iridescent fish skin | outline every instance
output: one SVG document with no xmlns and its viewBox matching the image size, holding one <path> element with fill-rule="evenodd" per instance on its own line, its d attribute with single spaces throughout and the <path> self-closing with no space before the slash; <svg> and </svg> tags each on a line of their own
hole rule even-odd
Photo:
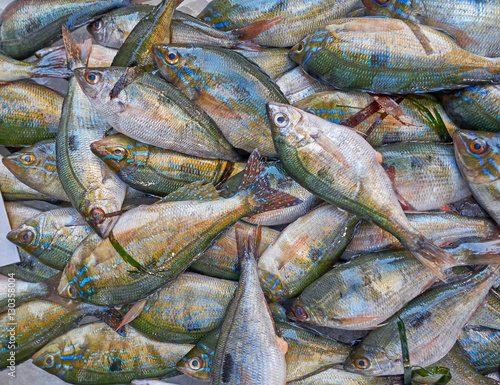
<svg viewBox="0 0 500 385">
<path fill-rule="evenodd" d="M 367 254 L 357 257 L 345 264 L 341 264 L 325 274 L 306 288 L 294 302 L 289 315 L 291 319 L 315 325 L 350 330 L 363 330 L 381 324 L 435 282 L 435 277 L 404 250 Z M 445 267 L 450 268 L 459 265 L 478 264 L 500 262 L 497 255 L 500 250 L 500 242 L 495 240 L 481 243 L 464 243 L 447 251 L 454 256 L 457 262 Z"/>
<path fill-rule="evenodd" d="M 35 0 L 17 0 L 10 3 L 4 10 L 0 16 L 0 32 L 1 50 L 16 59 L 23 59 L 29 57 L 38 50 L 51 44 L 61 37 L 61 30 L 63 25 L 71 31 L 87 23 L 94 17 L 115 8 L 130 5 L 130 0 L 57 0 L 42 2 Z"/>
<path fill-rule="evenodd" d="M 234 150 L 220 132 L 216 124 L 205 112 L 190 101 L 184 94 L 168 83 L 156 76 L 146 73 L 122 88 L 117 97 L 111 98 L 110 94 L 120 79 L 138 68 L 109 67 L 88 69 L 82 68 L 75 70 L 75 76 L 90 102 L 104 119 L 109 124 L 118 131 L 132 138 L 144 143 L 198 157 L 214 159 L 223 159 L 231 161 L 237 161 L 238 157 Z"/>
<path fill-rule="evenodd" d="M 500 367 L 500 330 L 480 327 L 472 327 L 466 326 L 462 331 L 457 342 L 460 347 L 469 358 L 472 364 L 477 371 L 483 374 L 488 374 L 497 371 Z"/>
<path fill-rule="evenodd" d="M 443 136 L 430 122 L 421 110 L 416 107 L 415 103 L 439 114 L 445 124 L 447 133 L 451 134 L 458 128 L 448 117 L 440 103 L 430 96 L 424 95 L 414 95 L 404 98 L 399 105 L 404 113 L 402 117 L 407 122 L 403 123 L 390 115 L 382 116 L 386 112 L 381 109 L 353 128 L 368 135 L 364 138 L 372 145 L 379 146 L 385 144 L 400 142 L 439 142 L 443 141 Z M 337 124 L 357 113 L 374 101 L 371 95 L 361 92 L 354 92 L 333 91 L 314 94 L 294 103 L 295 106 L 329 121 Z M 370 128 L 381 116 L 383 120 L 374 129 Z"/>
<path fill-rule="evenodd" d="M 479 84 L 492 84 L 500 82 L 500 61 L 471 54 L 458 46 L 452 38 L 430 27 L 395 19 L 372 18 L 355 18 L 334 23 L 316 32 L 299 43 L 290 52 L 291 58 L 299 64 L 310 75 L 342 90 L 365 91 L 387 94 L 404 94 L 456 89 Z M 369 47 L 365 42 L 370 41 Z M 421 35 L 418 39 L 416 34 Z"/>
<path fill-rule="evenodd" d="M 56 163 L 56 139 L 50 139 L 48 140 L 39 142 L 29 148 L 23 149 L 8 156 L 4 156 L 2 160 L 5 166 L 22 182 L 40 192 L 58 200 L 69 201 L 69 198 L 64 189 L 59 178 Z"/>
<path fill-rule="evenodd" d="M 295 104 L 301 100 L 316 94 L 324 92 L 332 92 L 336 90 L 331 86 L 321 82 L 308 75 L 300 66 L 289 71 L 276 79 L 276 83 L 291 104 Z"/>
<path fill-rule="evenodd" d="M 32 358 L 35 365 L 67 382 L 82 385 L 109 384 L 119 384 L 128 383 L 134 379 L 171 376 L 177 373 L 174 365 L 194 346 L 187 344 L 176 344 L 157 342 L 149 339 L 129 326 L 125 326 L 125 336 L 118 335 L 114 330 L 103 322 L 89 324 L 72 330 L 55 339 L 36 353 Z"/>
<path fill-rule="evenodd" d="M 395 192 L 403 207 L 410 210 L 419 211 L 425 211 L 439 209 L 450 203 L 455 202 L 470 196 L 471 192 L 460 172 L 456 162 L 453 146 L 445 144 L 421 143 L 396 143 L 376 148 L 382 156 L 382 165 L 387 173 L 394 187 Z"/>
<path fill-rule="evenodd" d="M 280 77 L 297 66 L 297 64 L 290 59 L 288 55 L 288 49 L 272 48 L 267 48 L 262 51 L 255 51 L 239 50 L 237 51 L 251 61 L 255 63 L 274 80 Z"/>
<path fill-rule="evenodd" d="M 401 344 L 398 332 L 397 322 L 401 319 L 405 324 L 411 365 L 424 367 L 432 364 L 446 355 L 456 342 L 463 327 L 484 299 L 490 289 L 498 279 L 500 270 L 500 265 L 488 267 L 467 277 L 434 288 L 427 291 L 407 304 L 404 308 L 386 321 L 384 325 L 371 331 L 352 351 L 344 364 L 344 368 L 349 371 L 366 375 L 378 375 L 403 374 L 404 369 L 403 364 Z"/>
<path fill-rule="evenodd" d="M 337 367 L 332 367 L 325 370 L 302 379 L 296 380 L 289 383 L 295 385 L 403 385 L 402 379 L 398 376 L 383 376 L 371 377 L 345 371 Z"/>
<path fill-rule="evenodd" d="M 394 191 L 389 177 L 380 163 L 382 157 L 363 138 L 350 128 L 332 123 L 294 107 L 273 103 L 268 103 L 269 116 L 272 123 L 273 140 L 287 173 L 304 187 L 326 201 L 372 222 L 392 233 L 422 263 L 443 280 L 440 265 L 454 260 L 447 253 L 438 247 L 411 226 L 403 211 Z"/>
<path fill-rule="evenodd" d="M 219 278 L 233 280 L 238 280 L 240 272 L 237 252 L 235 227 L 238 226 L 249 232 L 253 231 L 255 226 L 242 221 L 238 221 L 219 237 L 213 245 L 205 251 L 202 254 L 190 267 L 191 270 L 207 275 Z M 264 251 L 276 238 L 280 232 L 261 225 L 261 240 L 259 254 L 260 256 Z"/>
<path fill-rule="evenodd" d="M 238 173 L 245 168 L 245 163 L 234 163 L 224 160 L 206 159 L 187 155 L 138 142 L 121 134 L 115 134 L 93 143 L 91 147 L 92 152 L 108 165 L 125 183 L 136 189 L 160 196 L 164 196 L 169 194 L 181 187 L 197 181 L 218 185 L 233 175 Z"/>
<path fill-rule="evenodd" d="M 43 263 L 51 267 L 62 271 L 70 259 L 74 251 L 85 238 L 94 232 L 91 227 L 86 224 L 84 219 L 73 207 L 68 207 L 47 211 L 30 218 L 7 234 L 7 238 L 12 242 L 32 255 L 37 258 Z"/>
<path fill-rule="evenodd" d="M 498 235 L 498 229 L 495 223 L 489 219 L 483 218 L 470 217 L 452 213 L 439 212 L 429 213 L 415 213 L 407 212 L 406 215 L 411 225 L 416 229 L 438 245 L 443 246 L 449 243 L 465 238 L 483 239 L 482 240 L 490 239 Z M 377 226 L 367 221 L 362 221 L 357 229 L 355 234 L 345 251 L 342 257 L 348 257 L 359 254 L 366 253 L 371 253 L 384 250 L 402 248 L 401 244 L 393 235 Z"/>
<path fill-rule="evenodd" d="M 332 205 L 322 205 L 286 227 L 268 248 L 262 254 L 258 262 L 258 270 L 262 288 L 268 300 L 275 302 L 295 297 L 299 294 L 309 285 L 326 272 L 340 256 L 350 241 L 360 219 L 353 215 Z"/>
<path fill-rule="evenodd" d="M 325 25 L 361 7 L 359 0 L 336 1 L 314 0 L 306 2 L 298 0 L 289 0 L 255 1 L 250 3 L 244 0 L 214 0 L 209 3 L 197 17 L 216 28 L 227 30 L 237 28 L 261 20 L 271 19 L 281 17 L 281 22 L 274 27 L 260 34 L 254 41 L 259 44 L 274 47 L 290 47 L 315 30 L 319 26 Z"/>
<path fill-rule="evenodd" d="M 147 298 L 144 308 L 138 317 L 133 320 L 130 325 L 146 336 L 157 341 L 179 343 L 195 343 L 202 337 L 211 331 L 220 326 L 229 303 L 237 286 L 236 282 L 209 277 L 193 273 L 185 273 L 180 275 L 172 282 Z M 124 312 L 129 310 L 131 305 L 127 305 L 120 310 Z"/>
<path fill-rule="evenodd" d="M 500 330 L 500 294 L 496 289 L 491 289 L 486 298 L 484 303 L 477 311 L 469 322 L 467 326 L 470 327 L 476 327 L 474 326 L 496 329 Z"/>
<path fill-rule="evenodd" d="M 472 53 L 483 56 L 494 57 L 500 56 L 500 33 L 497 22 L 500 16 L 500 2 L 496 0 L 478 2 L 474 0 L 460 0 L 451 2 L 445 6 L 440 0 L 420 0 L 416 1 L 408 0 L 363 0 L 364 4 L 372 15 L 392 17 L 398 19 L 409 20 L 445 31 L 454 38 L 461 47 Z"/>
<path fill-rule="evenodd" d="M 483 132 L 458 130 L 454 133 L 453 138 L 455 149 L 455 155 L 458 166 L 461 172 L 468 184 L 473 196 L 477 201 L 499 225 L 500 223 L 500 206 L 498 202 L 500 199 L 500 173 L 499 169 L 500 159 L 500 134 Z"/>
<path fill-rule="evenodd" d="M 60 51 L 54 50 L 38 61 L 29 63 L 16 60 L 0 52 L 0 82 L 11 82 L 25 79 L 50 77 L 57 78 L 66 78 L 72 75 L 65 65 L 65 58 L 64 51 Z"/>
<path fill-rule="evenodd" d="M 35 83 L 21 82 L 12 82 L 14 83 L 0 84 L 0 117 L 0 144 L 9 146 L 30 145 L 42 140 L 56 137 L 64 98 L 61 94 L 46 87 Z"/>
<path fill-rule="evenodd" d="M 48 286 L 44 283 L 40 282 L 34 283 L 24 281 L 15 277 L 10 277 L 0 274 L 0 312 L 7 312 L 10 303 L 10 307 L 18 306 L 26 302 L 49 295 L 50 291 Z"/>
<path fill-rule="evenodd" d="M 477 131 L 500 132 L 500 118 L 498 111 L 500 108 L 500 86 L 494 85 L 480 87 L 469 87 L 463 90 L 459 90 L 452 92 L 437 94 L 448 115 L 460 128 Z"/>
<path fill-rule="evenodd" d="M 167 81 L 173 84 L 198 105 L 216 122 L 223 134 L 234 147 L 250 152 L 257 148 L 262 155 L 273 157 L 277 156 L 272 139 L 270 125 L 267 118 L 266 103 L 270 102 L 289 103 L 274 82 L 255 64 L 236 52 L 227 49 L 202 45 L 193 45 L 165 44 L 153 46 L 153 55 L 160 71 Z"/>
</svg>

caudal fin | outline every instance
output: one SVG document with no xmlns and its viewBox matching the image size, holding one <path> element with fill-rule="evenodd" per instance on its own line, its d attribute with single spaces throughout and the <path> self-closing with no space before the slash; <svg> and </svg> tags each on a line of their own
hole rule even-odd
<svg viewBox="0 0 500 385">
<path fill-rule="evenodd" d="M 87 67 L 88 60 L 92 49 L 92 39 L 90 38 L 86 40 L 80 44 L 76 43 L 72 36 L 67 28 L 63 27 L 62 30 L 63 39 L 66 51 L 67 61 L 67 68 L 71 70 L 76 68 Z"/>
<path fill-rule="evenodd" d="M 255 261 L 259 258 L 259 254 L 261 239 L 261 226 L 256 226 L 252 233 L 245 231 L 242 226 L 236 224 L 235 229 L 236 240 L 238 256 L 240 263 L 244 260 L 250 258 L 254 259 Z"/>
<path fill-rule="evenodd" d="M 45 77 L 66 78 L 70 77 L 73 75 L 71 70 L 68 69 L 66 59 L 66 52 L 63 46 L 56 49 L 50 50 L 47 54 L 43 55 L 38 62 L 34 65 L 31 76 L 33 78 Z"/>
<path fill-rule="evenodd" d="M 496 239 L 492 241 L 468 243 L 463 243 L 454 248 L 450 249 L 450 253 L 454 256 L 457 262 L 457 265 L 494 265 L 500 264 L 500 240 Z"/>
<path fill-rule="evenodd" d="M 269 180 L 261 157 L 258 150 L 254 150 L 250 156 L 246 167 L 244 171 L 242 182 L 238 188 L 238 192 L 244 191 L 247 193 L 249 206 L 252 215 L 268 211 L 291 206 L 301 203 L 299 199 L 285 193 L 275 190 L 270 187 Z"/>
<path fill-rule="evenodd" d="M 247 25 L 241 28 L 228 31 L 228 34 L 232 36 L 232 40 L 236 40 L 234 44 L 234 48 L 251 51 L 263 51 L 262 47 L 252 41 L 254 39 L 263 32 L 264 32 L 271 28 L 282 21 L 282 17 L 277 17 L 272 19 L 266 20 L 257 21 L 253 23 Z"/>
</svg>

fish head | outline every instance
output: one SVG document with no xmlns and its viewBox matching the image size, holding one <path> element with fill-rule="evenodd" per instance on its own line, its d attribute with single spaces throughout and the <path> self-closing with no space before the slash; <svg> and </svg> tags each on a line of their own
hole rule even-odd
<svg viewBox="0 0 500 385">
<path fill-rule="evenodd" d="M 69 356 L 75 356 L 75 347 L 72 341 L 68 335 L 63 335 L 55 339 L 38 351 L 32 356 L 33 364 L 46 371 L 54 375 L 59 376 L 63 375 L 68 369 L 65 364 L 68 362 L 64 360 Z"/>
<path fill-rule="evenodd" d="M 300 297 L 295 299 L 292 305 L 287 313 L 288 318 L 293 321 L 306 322 L 310 322 L 312 319 L 313 313 L 311 309 L 306 305 Z"/>
<path fill-rule="evenodd" d="M 453 139 L 455 151 L 455 157 L 460 170 L 469 182 L 475 184 L 484 184 L 494 182 L 500 178 L 500 134 L 472 131 L 460 130 L 456 130 L 453 135 Z"/>
<path fill-rule="evenodd" d="M 22 224 L 16 228 L 10 231 L 7 235 L 8 240 L 13 243 L 20 247 L 26 251 L 31 254 L 38 255 L 40 254 L 37 249 L 39 249 L 41 241 L 42 228 L 43 224 L 37 223 L 39 220 L 37 215 L 37 218 L 31 219 Z"/>
<path fill-rule="evenodd" d="M 200 77 L 196 75 L 200 72 L 200 61 L 198 52 L 201 48 L 188 44 L 181 44 L 177 45 L 169 44 L 163 44 L 161 45 L 154 45 L 152 49 L 153 56 L 158 67 L 164 78 L 170 83 L 180 87 L 192 84 Z"/>
<path fill-rule="evenodd" d="M 101 45 L 107 46 L 111 46 L 111 44 L 116 43 L 117 39 L 123 34 L 115 28 L 115 19 L 113 15 L 104 15 L 87 26 L 87 30 L 96 42 Z M 120 40 L 120 44 L 121 42 L 124 40 Z"/>
<path fill-rule="evenodd" d="M 92 143 L 90 147 L 92 152 L 110 167 L 115 173 L 126 167 L 145 165 L 149 154 L 149 146 L 127 137 L 121 134 L 115 134 L 98 141 Z"/>
<path fill-rule="evenodd" d="M 409 19 L 412 13 L 412 9 L 414 8 L 415 4 L 415 0 L 361 0 L 370 13 L 371 15 L 391 17 L 401 19 Z"/>
<path fill-rule="evenodd" d="M 395 360 L 389 357 L 386 351 L 382 348 L 368 345 L 361 343 L 353 349 L 344 363 L 344 369 L 350 372 L 356 373 L 368 376 L 376 376 L 383 375 L 387 373 L 392 373 L 402 367 L 402 362 L 400 358 Z"/>
<path fill-rule="evenodd" d="M 43 141 L 35 145 L 3 157 L 2 160 L 5 166 L 20 180 L 29 180 L 33 183 L 44 183 L 46 178 L 53 176 L 57 173 L 55 158 L 55 141 Z"/>
<path fill-rule="evenodd" d="M 311 37 L 307 37 L 290 49 L 289 54 L 289 58 L 293 61 L 300 65 L 302 64 L 305 57 L 311 55 L 306 55 L 307 52 L 311 52 L 308 44 Z"/>
<path fill-rule="evenodd" d="M 79 206 L 79 211 L 86 221 L 92 228 L 97 233 L 105 239 L 109 234 L 118 220 L 120 215 L 121 205 L 118 205 L 116 200 L 108 194 L 108 192 L 98 187 L 96 188 L 89 188 L 86 192 Z"/>
<path fill-rule="evenodd" d="M 188 352 L 176 365 L 178 370 L 183 373 L 191 377 L 200 381 L 207 382 L 210 380 L 210 376 L 211 366 L 213 359 L 214 351 L 207 353 L 201 349 L 196 346 Z"/>
</svg>

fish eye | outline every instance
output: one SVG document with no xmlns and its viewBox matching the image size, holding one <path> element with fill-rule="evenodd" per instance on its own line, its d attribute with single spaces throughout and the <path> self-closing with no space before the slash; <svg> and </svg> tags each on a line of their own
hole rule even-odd
<svg viewBox="0 0 500 385">
<path fill-rule="evenodd" d="M 102 28 L 102 24 L 101 20 L 99 20 L 95 21 L 92 25 L 92 28 L 96 31 L 98 31 Z"/>
<path fill-rule="evenodd" d="M 174 64 L 178 62 L 178 54 L 176 52 L 170 51 L 167 56 L 167 60 L 170 64 Z"/>
<path fill-rule="evenodd" d="M 481 139 L 477 139 L 473 141 L 472 141 L 469 147 L 473 154 L 481 154 L 485 153 L 488 147 L 485 141 Z"/>
<path fill-rule="evenodd" d="M 66 294 L 67 292 L 68 297 L 72 298 L 76 298 L 76 291 L 74 286 L 69 284 L 66 290 Z"/>
<path fill-rule="evenodd" d="M 191 358 L 188 363 L 190 368 L 194 370 L 199 370 L 201 367 L 201 360 L 198 358 Z"/>
<path fill-rule="evenodd" d="M 370 363 L 368 359 L 363 357 L 363 358 L 356 359 L 354 362 L 354 364 L 357 368 L 362 369 L 367 369 L 370 365 Z"/>
<path fill-rule="evenodd" d="M 44 366 L 49 368 L 53 366 L 54 362 L 54 357 L 52 355 L 48 355 L 50 356 L 45 357 L 43 361 Z"/>
<path fill-rule="evenodd" d="M 22 231 L 19 235 L 19 241 L 24 244 L 30 243 L 32 241 L 33 237 L 33 232 L 28 230 L 24 230 L 26 231 Z"/>
<path fill-rule="evenodd" d="M 35 160 L 35 156 L 31 154 L 26 154 L 28 155 L 23 155 L 21 158 L 21 162 L 26 165 L 31 165 Z"/>
<path fill-rule="evenodd" d="M 275 123 L 278 127 L 285 127 L 288 123 L 288 119 L 285 115 L 281 113 L 276 113 L 278 114 L 275 114 L 273 119 Z"/>
<path fill-rule="evenodd" d="M 117 147 L 112 150 L 113 155 L 114 155 L 120 159 L 122 159 L 125 155 L 125 151 L 124 149 L 120 147 Z"/>
<path fill-rule="evenodd" d="M 90 213 L 91 218 L 93 219 L 96 224 L 102 224 L 105 220 L 105 218 L 103 217 L 105 214 L 105 212 L 100 208 L 93 208 Z"/>
<path fill-rule="evenodd" d="M 308 316 L 305 310 L 301 307 L 296 307 L 292 309 L 293 316 L 294 315 L 297 319 L 301 319 L 304 320 L 308 318 Z"/>
<path fill-rule="evenodd" d="M 100 79 L 100 74 L 93 72 L 88 72 L 85 77 L 86 81 L 90 84 L 97 84 Z"/>
<path fill-rule="evenodd" d="M 304 46 L 301 42 L 297 47 L 296 51 L 300 53 L 303 50 Z"/>
</svg>

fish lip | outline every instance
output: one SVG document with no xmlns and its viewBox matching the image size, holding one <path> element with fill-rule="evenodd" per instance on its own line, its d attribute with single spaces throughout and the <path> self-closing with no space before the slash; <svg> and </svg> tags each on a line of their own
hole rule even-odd
<svg viewBox="0 0 500 385">
<path fill-rule="evenodd" d="M 10 154 L 12 155 L 5 156 L 2 158 L 2 162 L 7 169 L 13 174 L 15 175 L 16 172 L 15 172 L 19 167 L 17 163 L 17 162 L 14 161 L 14 154 Z"/>
</svg>

